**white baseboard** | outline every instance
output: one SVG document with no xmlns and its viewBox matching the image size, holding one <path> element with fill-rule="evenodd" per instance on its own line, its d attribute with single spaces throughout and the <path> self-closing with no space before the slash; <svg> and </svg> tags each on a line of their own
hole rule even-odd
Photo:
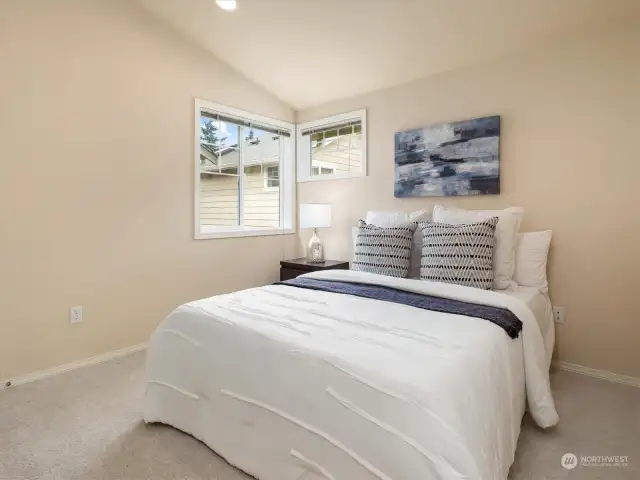
<svg viewBox="0 0 640 480">
<path fill-rule="evenodd" d="M 102 363 L 117 358 L 129 355 L 147 349 L 147 343 L 144 343 L 127 347 L 63 365 L 9 379 L 3 380 L 0 386 L 0 390 L 7 388 L 6 383 L 10 382 L 12 387 L 24 384 L 88 366 Z M 596 378 L 640 388 L 640 378 L 622 375 L 566 362 L 562 361 L 557 361 L 553 364 L 562 370 L 568 371 Z"/>
<path fill-rule="evenodd" d="M 584 375 L 617 383 L 619 383 L 640 388 L 640 378 L 622 375 L 595 369 L 562 361 L 553 362 L 560 369 Z"/>
<path fill-rule="evenodd" d="M 132 354 L 146 349 L 148 343 L 144 343 L 124 348 L 70 363 L 16 377 L 3 380 L 0 386 L 0 390 L 24 384 L 88 366 L 105 362 L 117 358 Z M 11 387 L 7 387 L 7 382 L 10 382 Z"/>
</svg>

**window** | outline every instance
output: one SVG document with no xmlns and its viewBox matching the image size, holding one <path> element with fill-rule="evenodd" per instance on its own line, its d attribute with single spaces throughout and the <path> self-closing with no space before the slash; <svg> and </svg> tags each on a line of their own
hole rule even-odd
<svg viewBox="0 0 640 480">
<path fill-rule="evenodd" d="M 316 176 L 319 175 L 327 175 L 335 173 L 336 169 L 332 167 L 322 167 L 315 165 L 317 166 L 312 166 L 312 175 Z"/>
<path fill-rule="evenodd" d="M 265 177 L 264 188 L 279 188 L 280 184 L 279 175 L 279 166 L 267 166 L 265 169 Z"/>
<path fill-rule="evenodd" d="M 330 179 L 361 177 L 366 175 L 366 110 L 360 110 L 298 125 L 297 132 L 298 147 L 297 152 L 298 181 L 302 182 Z"/>
<path fill-rule="evenodd" d="M 293 233 L 294 186 L 292 124 L 196 99 L 196 167 L 195 238 L 213 238 Z"/>
</svg>

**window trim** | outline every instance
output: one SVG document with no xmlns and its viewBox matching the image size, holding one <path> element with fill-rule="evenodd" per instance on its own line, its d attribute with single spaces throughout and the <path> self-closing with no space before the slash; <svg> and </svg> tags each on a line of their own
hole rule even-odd
<svg viewBox="0 0 640 480">
<path fill-rule="evenodd" d="M 313 170 L 313 168 L 319 168 L 319 172 L 320 172 L 318 176 L 326 176 L 335 174 L 336 170 L 336 169 L 333 163 L 322 161 L 317 161 L 315 166 L 311 166 L 311 170 Z M 321 173 L 321 169 L 331 169 L 333 173 L 323 174 Z"/>
<path fill-rule="evenodd" d="M 350 112 L 336 115 L 296 125 L 296 140 L 297 146 L 296 150 L 297 182 L 301 183 L 308 182 L 355 178 L 366 177 L 368 172 L 367 169 L 367 113 L 366 109 L 361 109 Z M 311 128 L 318 128 L 325 127 L 346 122 L 356 120 L 361 121 L 362 139 L 362 154 L 361 163 L 362 167 L 360 172 L 340 172 L 331 174 L 315 176 L 311 175 L 311 159 L 310 144 L 307 148 L 307 143 L 303 137 L 302 132 Z"/>
<path fill-rule="evenodd" d="M 194 240 L 205 239 L 228 238 L 295 234 L 296 230 L 294 217 L 296 197 L 295 156 L 295 139 L 296 129 L 294 124 L 204 100 L 196 98 L 194 102 L 194 122 L 193 126 L 194 140 Z M 227 115 L 288 131 L 290 135 L 288 139 L 289 145 L 285 147 L 286 137 L 281 136 L 281 141 L 284 147 L 283 156 L 280 163 L 280 220 L 281 226 L 277 228 L 268 228 L 233 226 L 207 227 L 203 230 L 200 225 L 200 119 L 202 109 Z M 243 179 L 240 179 L 240 200 L 244 194 L 242 189 Z M 238 167 L 244 177 L 244 165 L 240 163 Z M 238 209 L 243 208 L 241 200 Z"/>
<path fill-rule="evenodd" d="M 263 190 L 268 190 L 266 191 L 277 189 L 281 188 L 280 187 L 280 174 L 279 170 L 280 170 L 279 166 L 270 165 L 265 167 L 264 166 L 263 175 Z M 269 168 L 278 168 L 278 185 L 277 187 L 269 186 L 269 180 L 274 180 L 270 178 L 269 178 L 268 174 Z"/>
</svg>

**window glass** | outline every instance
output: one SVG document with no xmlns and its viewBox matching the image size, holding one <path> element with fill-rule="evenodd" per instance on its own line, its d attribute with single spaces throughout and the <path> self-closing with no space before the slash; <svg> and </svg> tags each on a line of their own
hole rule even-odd
<svg viewBox="0 0 640 480">
<path fill-rule="evenodd" d="M 238 173 L 239 161 L 239 152 L 237 141 L 240 127 L 228 122 L 218 121 L 205 117 L 201 117 L 200 128 L 200 227 L 235 226 L 239 225 L 239 177 Z"/>
<path fill-rule="evenodd" d="M 244 142 L 242 153 L 244 168 L 244 226 L 249 227 L 265 228 L 269 227 L 276 228 L 280 225 L 280 192 L 279 177 L 280 155 L 280 136 L 257 128 L 243 126 L 242 130 Z"/>
<path fill-rule="evenodd" d="M 293 124 L 196 99 L 196 159 L 195 232 L 196 238 L 209 238 L 292 233 L 294 211 L 294 155 L 292 134 L 295 129 Z"/>
<path fill-rule="evenodd" d="M 311 144 L 311 176 L 326 175 L 336 173 L 356 173 L 362 171 L 362 136 L 360 123 L 354 123 L 317 131 L 308 135 L 308 140 Z"/>
</svg>

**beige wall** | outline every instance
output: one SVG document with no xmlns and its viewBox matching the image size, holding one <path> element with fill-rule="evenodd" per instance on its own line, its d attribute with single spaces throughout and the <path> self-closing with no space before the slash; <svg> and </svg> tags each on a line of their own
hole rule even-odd
<svg viewBox="0 0 640 480">
<path fill-rule="evenodd" d="M 438 203 L 474 209 L 522 205 L 526 210 L 524 230 L 550 229 L 554 231 L 550 268 L 551 290 L 554 304 L 566 307 L 566 324 L 558 326 L 558 359 L 612 372 L 640 377 L 640 256 L 637 249 L 640 244 L 640 159 L 637 146 L 640 133 L 640 23 L 621 25 L 608 32 L 596 32 L 549 49 L 431 78 L 371 94 L 299 112 L 298 121 L 303 122 L 364 107 L 368 108 L 368 178 L 298 184 L 299 201 L 327 201 L 333 203 L 333 228 L 323 233 L 330 258 L 350 258 L 350 227 L 369 210 L 406 210 L 429 208 Z M 394 199 L 393 178 L 394 133 L 398 130 L 492 114 L 502 115 L 501 164 L 501 195 L 472 198 L 430 198 Z"/>
<path fill-rule="evenodd" d="M 280 258 L 289 255 L 296 238 L 279 236 L 201 241 L 193 241 L 194 96 L 292 122 L 293 110 L 206 53 L 194 47 L 123 0 L 0 0 L 0 378 L 5 379 L 146 341 L 160 320 L 181 302 L 270 282 L 277 278 Z M 73 305 L 84 305 L 85 323 L 71 326 L 68 321 L 68 308 Z"/>
</svg>

